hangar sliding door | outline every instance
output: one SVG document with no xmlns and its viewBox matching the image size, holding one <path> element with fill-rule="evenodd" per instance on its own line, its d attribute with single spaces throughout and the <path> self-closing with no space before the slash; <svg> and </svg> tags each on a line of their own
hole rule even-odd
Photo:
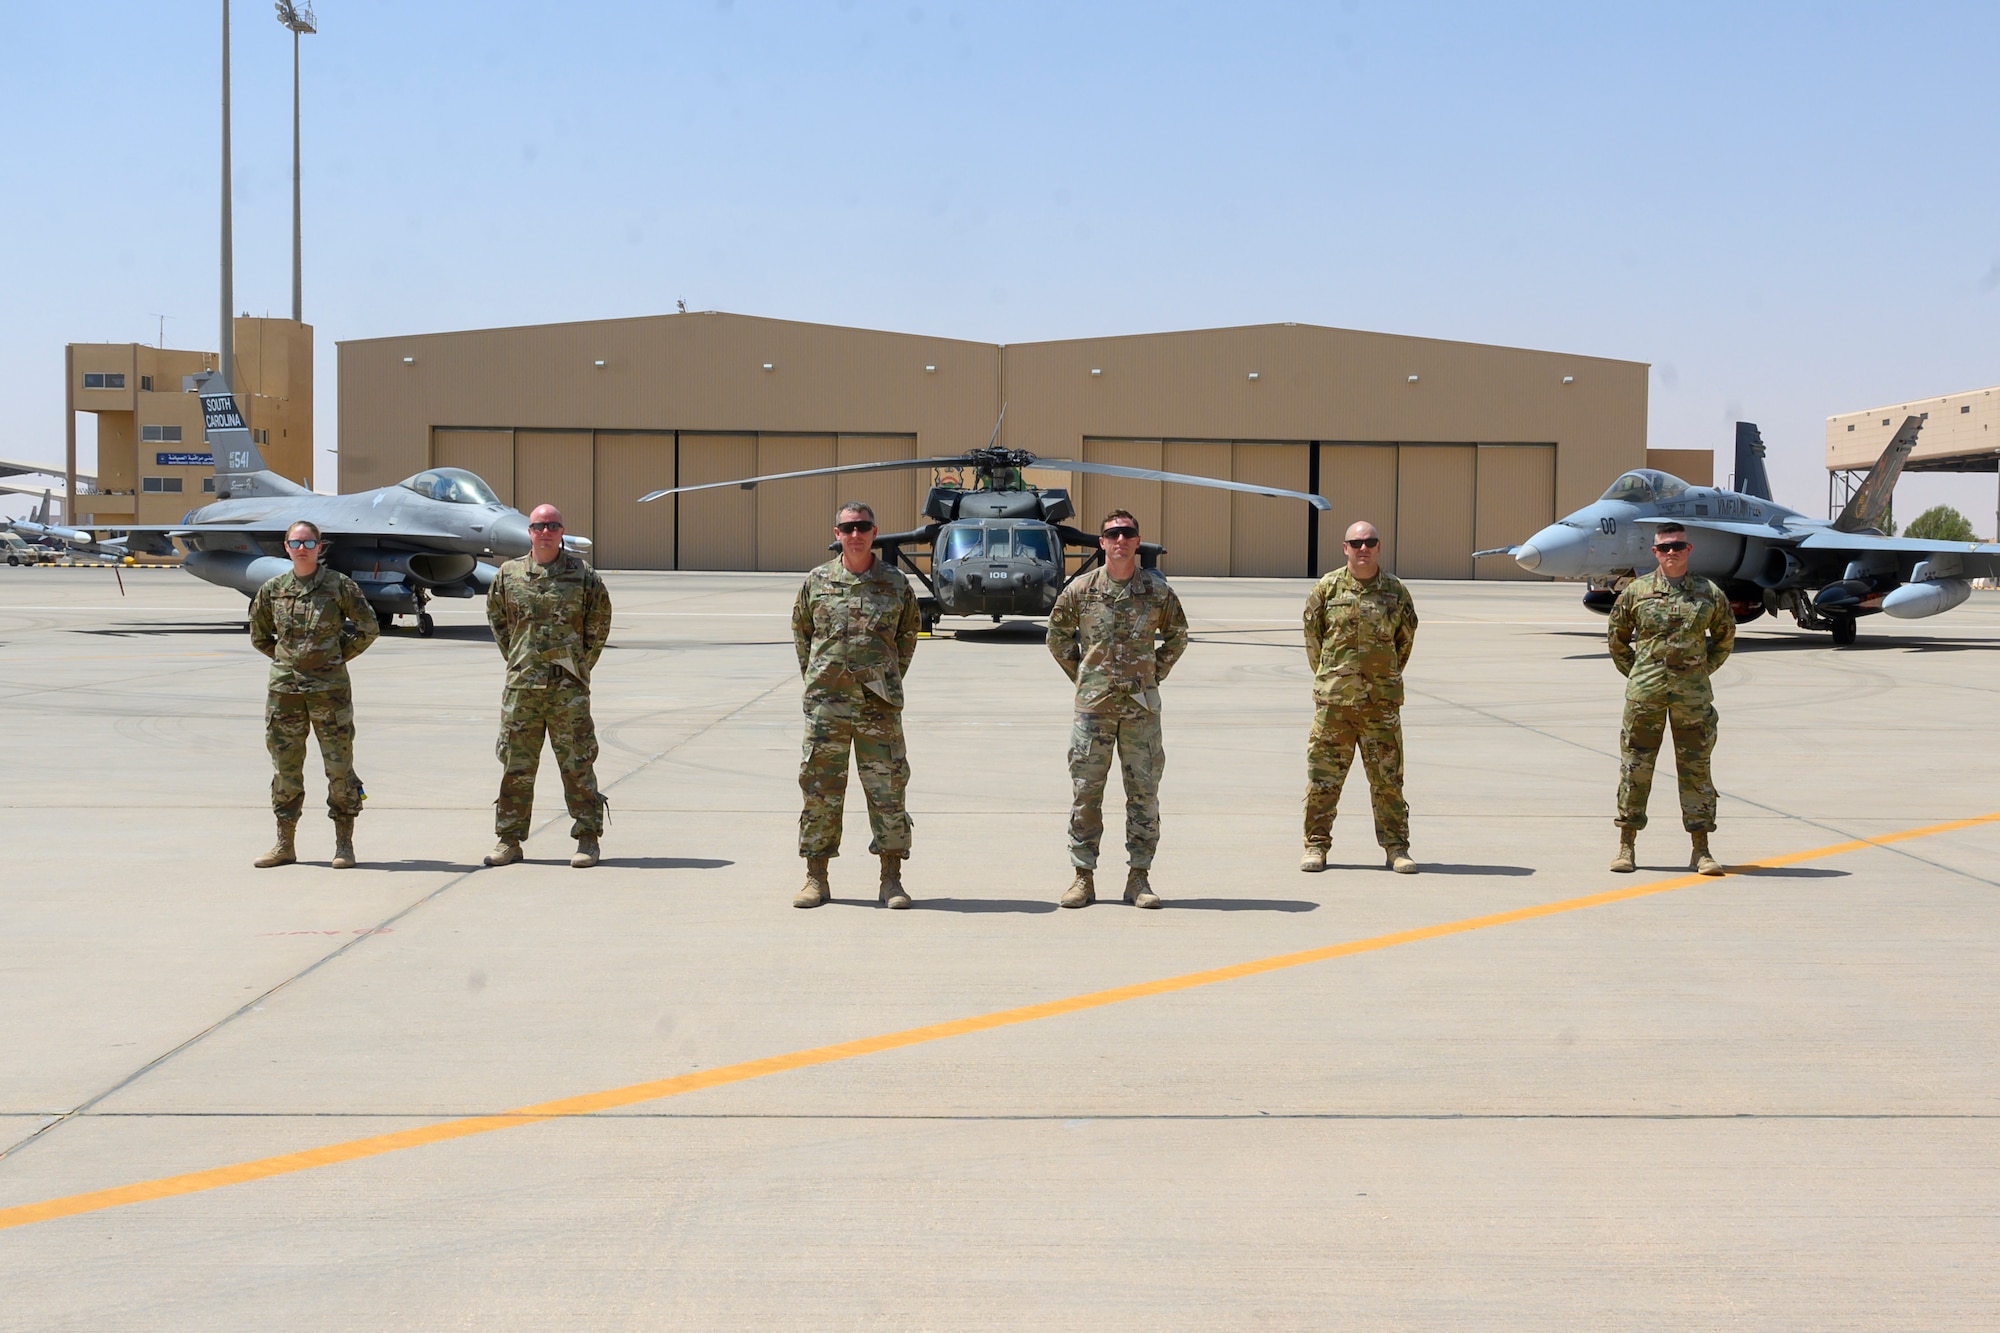
<svg viewBox="0 0 2000 1333">
<path fill-rule="evenodd" d="M 803 572 L 825 562 L 830 557 L 826 550 L 834 520 L 837 481 L 831 475 L 760 484 L 755 490 L 757 559 L 754 569 Z M 837 461 L 834 436 L 765 434 L 758 437 L 755 476 L 833 467 Z"/>
<path fill-rule="evenodd" d="M 438 428 L 432 432 L 431 466 L 460 468 L 474 473 L 486 481 L 503 503 L 514 505 L 514 433 L 510 430 Z"/>
<path fill-rule="evenodd" d="M 1520 543 L 1555 520 L 1555 447 L 1551 445 L 1481 445 L 1477 451 L 1475 549 L 1492 549 Z M 1475 577 L 1485 580 L 1536 578 L 1509 558 L 1489 557 L 1475 562 Z"/>
<path fill-rule="evenodd" d="M 514 492 L 524 513 L 541 504 L 554 504 L 564 516 L 565 534 L 594 539 L 594 517 L 593 440 L 590 431 L 515 430 Z"/>
<path fill-rule="evenodd" d="M 667 570 L 674 568 L 674 497 L 667 497 L 640 505 L 640 496 L 675 484 L 675 435 L 671 432 L 597 432 L 595 439 L 595 548 L 592 561 L 598 568 Z"/>
<path fill-rule="evenodd" d="M 1395 445 L 1321 444 L 1319 494 L 1327 498 L 1332 509 L 1319 512 L 1318 574 L 1342 567 L 1346 561 L 1342 543 L 1348 527 L 1356 521 L 1367 521 L 1375 527 L 1382 544 L 1380 554 L 1383 568 L 1394 570 L 1398 551 L 1397 528 L 1398 449 Z"/>
<path fill-rule="evenodd" d="M 930 483 L 930 471 L 917 469 L 903 469 L 868 473 L 842 474 L 834 477 L 835 505 L 857 499 L 875 509 L 878 526 L 885 532 L 911 531 L 922 524 L 921 503 Z M 865 435 L 840 435 L 836 445 L 838 466 L 917 458 L 917 441 L 914 435 L 875 436 Z M 831 513 L 821 527 L 823 533 L 832 526 Z"/>
<path fill-rule="evenodd" d="M 1162 519 L 1156 539 L 1168 548 L 1160 566 L 1170 575 L 1227 576 L 1231 571 L 1232 494 L 1224 490 L 1177 484 L 1162 484 Z M 1164 470 L 1231 480 L 1233 446 L 1229 443 L 1172 441 L 1164 444 Z"/>
<path fill-rule="evenodd" d="M 679 569 L 755 571 L 758 553 L 756 491 L 730 486 L 678 496 Z M 755 475 L 757 436 L 750 434 L 699 434 L 683 432 L 679 435 L 679 484 L 683 486 L 732 480 Z"/>
<path fill-rule="evenodd" d="M 1402 445 L 1399 450 L 1397 553 L 1393 572 L 1403 578 L 1468 579 L 1472 577 L 1475 524 L 1476 449 L 1470 445 Z"/>
<path fill-rule="evenodd" d="M 1231 495 L 1231 575 L 1300 578 L 1306 574 L 1306 521 L 1310 507 L 1304 502 L 1237 493 Z M 1306 492 L 1309 478 L 1308 444 L 1237 444 L 1232 447 L 1232 480 Z"/>
</svg>

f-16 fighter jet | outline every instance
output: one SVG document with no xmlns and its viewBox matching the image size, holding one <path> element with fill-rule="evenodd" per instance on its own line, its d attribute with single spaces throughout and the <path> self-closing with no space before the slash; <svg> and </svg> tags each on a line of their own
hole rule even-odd
<svg viewBox="0 0 2000 1333">
<path fill-rule="evenodd" d="M 1685 526 L 1691 543 L 1689 570 L 1715 581 L 1725 591 L 1738 624 L 1788 611 L 1802 628 L 1829 631 L 1836 646 L 1854 643 L 1859 618 L 1881 612 L 1907 620 L 1939 614 L 1966 601 L 1972 579 L 2000 575 L 2000 544 L 1894 538 L 1882 534 L 1897 477 L 1916 443 L 1923 419 L 1913 414 L 1905 420 L 1838 519 L 1814 519 L 1772 501 L 1761 438 L 1753 423 L 1738 423 L 1736 480 L 1741 490 L 1694 486 L 1657 469 L 1638 469 L 1621 475 L 1599 500 L 1546 527 L 1519 545 L 1478 552 L 1477 557 L 1512 556 L 1523 569 L 1546 576 L 1590 579 L 1584 605 L 1607 615 L 1623 581 L 1652 569 L 1652 528 L 1663 521 Z"/>
<path fill-rule="evenodd" d="M 349 495 L 321 496 L 266 469 L 227 384 L 213 371 L 190 377 L 202 400 L 205 438 L 216 461 L 216 501 L 187 515 L 180 525 L 120 528 L 132 550 L 171 555 L 176 540 L 188 549 L 183 567 L 202 579 L 253 596 L 266 580 L 292 567 L 281 551 L 286 528 L 302 519 L 318 525 L 329 543 L 328 564 L 356 581 L 367 600 L 386 623 L 397 615 L 414 616 L 420 635 L 428 637 L 435 627 L 426 606 L 433 596 L 466 598 L 484 594 L 493 581 L 496 563 L 529 552 L 528 519 L 502 502 L 480 477 L 463 469 L 433 467 L 395 485 Z M 565 547 L 587 555 L 589 539 L 564 536 Z"/>
</svg>

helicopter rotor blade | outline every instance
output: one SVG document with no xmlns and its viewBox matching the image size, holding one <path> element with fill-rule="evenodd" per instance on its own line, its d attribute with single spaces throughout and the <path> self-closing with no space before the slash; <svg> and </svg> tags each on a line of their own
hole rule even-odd
<svg viewBox="0 0 2000 1333">
<path fill-rule="evenodd" d="M 761 483 L 845 473 L 971 466 L 971 461 L 967 456 L 957 456 L 896 460 L 854 464 L 661 489 L 653 491 L 640 497 L 640 503 L 649 502 L 665 496 L 695 491 L 732 487 L 752 489 Z"/>
<path fill-rule="evenodd" d="M 1249 483 L 1229 481 L 1188 474 L 1107 464 L 1036 458 L 1029 466 L 1033 468 L 1113 476 L 1134 479 L 1196 485 L 1270 497 L 1305 501 L 1318 511 L 1331 510 L 1331 503 L 1320 495 Z"/>
<path fill-rule="evenodd" d="M 990 451 L 997 445 L 997 441 L 1004 419 L 1007 405 L 1004 401 L 986 449 Z"/>
</svg>

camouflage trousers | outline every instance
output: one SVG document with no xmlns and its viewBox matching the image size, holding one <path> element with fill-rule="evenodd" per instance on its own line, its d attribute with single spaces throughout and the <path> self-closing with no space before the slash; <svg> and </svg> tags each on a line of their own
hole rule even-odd
<svg viewBox="0 0 2000 1333">
<path fill-rule="evenodd" d="M 1627 699 L 1621 731 L 1621 764 L 1615 823 L 1622 828 L 1641 831 L 1647 824 L 1647 808 L 1657 759 L 1666 731 L 1671 726 L 1684 828 L 1690 832 L 1711 832 L 1716 829 L 1717 795 L 1712 779 L 1711 760 L 1720 722 L 1712 703 L 1704 698 L 1666 698 L 1641 702 Z"/>
<path fill-rule="evenodd" d="M 1078 712 L 1074 717 L 1068 757 L 1073 793 L 1068 829 L 1069 852 L 1074 867 L 1095 869 L 1104 829 L 1103 800 L 1115 746 L 1125 795 L 1125 841 L 1129 864 L 1135 868 L 1150 869 L 1156 853 L 1161 831 L 1158 791 L 1165 764 L 1161 719 L 1157 712 L 1131 718 Z"/>
<path fill-rule="evenodd" d="M 1304 802 L 1304 843 L 1309 846 L 1328 848 L 1341 790 L 1358 748 L 1369 787 L 1376 839 L 1383 849 L 1407 849 L 1410 840 L 1408 807 L 1403 795 L 1404 761 L 1399 709 L 1392 706 L 1349 708 L 1317 703 L 1307 751 L 1308 784 Z"/>
<path fill-rule="evenodd" d="M 568 811 L 572 818 L 571 838 L 602 835 L 605 824 L 605 799 L 598 790 L 593 764 L 599 753 L 587 689 L 578 683 L 549 687 L 509 687 L 503 691 L 502 718 L 495 752 L 504 770 L 496 803 L 496 833 L 503 839 L 523 840 L 529 834 L 535 782 L 545 737 L 555 753 Z"/>
<path fill-rule="evenodd" d="M 867 804 L 871 830 L 870 853 L 895 852 L 907 857 L 912 847 L 912 824 L 904 800 L 910 773 L 899 710 L 865 691 L 859 699 L 846 695 L 808 696 L 805 706 L 806 727 L 798 778 L 804 801 L 799 826 L 799 852 L 802 857 L 834 857 L 839 855 L 850 748 Z"/>
<path fill-rule="evenodd" d="M 351 695 L 348 688 L 307 692 L 269 692 L 265 717 L 268 749 L 274 764 L 271 794 L 273 812 L 281 819 L 296 820 L 302 815 L 305 793 L 303 775 L 309 732 L 316 734 L 327 778 L 329 818 L 353 820 L 362 810 L 363 788 L 352 763 L 355 732 Z"/>
</svg>

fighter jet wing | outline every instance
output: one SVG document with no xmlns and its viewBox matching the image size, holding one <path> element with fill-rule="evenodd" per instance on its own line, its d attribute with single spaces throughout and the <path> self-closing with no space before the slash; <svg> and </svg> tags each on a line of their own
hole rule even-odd
<svg viewBox="0 0 2000 1333">
<path fill-rule="evenodd" d="M 289 527 L 286 517 L 231 523 L 174 524 L 168 525 L 92 524 L 91 529 L 123 533 L 151 534 L 169 537 L 192 537 L 223 534 L 282 537 Z M 408 524 L 365 524 L 350 520 L 321 519 L 316 521 L 329 538 L 340 537 L 413 542 L 461 542 L 465 534 Z"/>
<path fill-rule="evenodd" d="M 1927 539 L 1896 538 L 1826 529 L 1812 532 L 1799 543 L 1799 549 L 1810 552 L 1859 555 L 1875 552 L 1892 552 L 1929 559 L 1936 563 L 1951 563 L 1966 578 L 2000 577 L 2000 543 L 1946 542 Z"/>
<path fill-rule="evenodd" d="M 1657 526 L 1665 524 L 1679 526 L 1691 531 L 1711 531 L 1761 539 L 1768 542 L 1783 543 L 1800 541 L 1803 534 L 1767 524 L 1734 522 L 1700 518 L 1694 519 L 1670 516 L 1647 516 L 1626 520 L 1637 525 Z"/>
</svg>

